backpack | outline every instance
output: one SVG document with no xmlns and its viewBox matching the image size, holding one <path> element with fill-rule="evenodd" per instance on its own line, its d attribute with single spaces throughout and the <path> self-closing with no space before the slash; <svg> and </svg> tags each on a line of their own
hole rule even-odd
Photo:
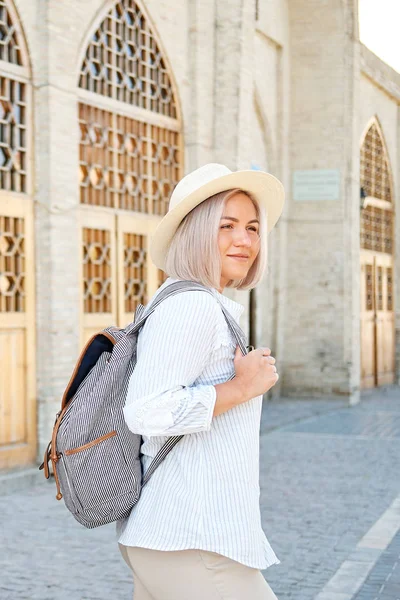
<svg viewBox="0 0 400 600">
<path fill-rule="evenodd" d="M 51 463 L 57 489 L 56 500 L 64 499 L 67 508 L 78 522 L 88 528 L 93 528 L 127 517 L 139 498 L 142 488 L 163 460 L 183 436 L 169 437 L 152 461 L 143 478 L 140 458 L 141 436 L 130 431 L 125 422 L 123 412 L 129 380 L 137 361 L 137 345 L 139 330 L 161 302 L 174 294 L 192 290 L 209 292 L 219 303 L 229 327 L 242 351 L 246 355 L 245 335 L 231 315 L 206 286 L 190 281 L 184 280 L 169 284 L 157 296 L 149 310 L 140 304 L 136 309 L 134 321 L 125 328 L 109 327 L 94 335 L 83 349 L 62 398 L 61 409 L 56 416 L 51 440 L 45 452 L 44 460 L 39 469 L 43 469 L 46 479 L 50 477 L 49 460 Z"/>
</svg>

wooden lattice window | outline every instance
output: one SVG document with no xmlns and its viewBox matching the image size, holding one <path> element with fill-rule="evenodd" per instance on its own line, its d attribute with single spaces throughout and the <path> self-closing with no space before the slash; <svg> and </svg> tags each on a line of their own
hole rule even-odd
<svg viewBox="0 0 400 600">
<path fill-rule="evenodd" d="M 364 195 L 391 202 L 392 200 L 391 179 L 386 149 L 384 143 L 383 138 L 377 123 L 373 123 L 366 133 L 361 149 L 360 164 L 361 173 L 360 174 L 360 182 L 361 186 L 364 191 Z"/>
<path fill-rule="evenodd" d="M 28 141 L 27 130 L 28 112 L 29 70 L 24 64 L 26 51 L 23 47 L 23 40 L 18 29 L 18 19 L 12 13 L 12 7 L 4 0 L 0 0 L 0 189 L 21 193 L 27 193 L 27 159 Z"/>
<path fill-rule="evenodd" d="M 0 60 L 17 65 L 23 66 L 21 49 L 15 25 L 8 8 L 6 0 L 0 0 Z"/>
<path fill-rule="evenodd" d="M 111 122 L 112 116 L 109 112 L 93 107 L 87 107 L 79 106 L 80 141 L 80 164 L 79 171 L 81 194 L 81 201 L 86 204 L 91 204 L 110 207 L 114 205 L 112 194 L 114 177 L 112 153 L 114 149 L 112 142 L 112 129 Z"/>
<path fill-rule="evenodd" d="M 81 68 L 79 83 L 81 101 L 79 106 L 80 142 L 80 168 L 79 172 L 82 204 L 129 210 L 162 216 L 166 214 L 171 193 L 182 174 L 181 128 L 172 81 L 164 57 L 143 11 L 135 0 L 120 0 L 114 4 L 92 36 L 85 53 Z"/>
<path fill-rule="evenodd" d="M 112 278 L 111 249 L 111 232 L 107 230 L 83 228 L 83 261 L 84 309 L 84 313 L 112 313 L 112 308 L 111 282 Z"/>
<path fill-rule="evenodd" d="M 82 64 L 79 85 L 83 89 L 99 94 L 176 119 L 177 113 L 175 99 L 168 70 L 165 61 L 145 16 L 134 0 L 122 0 L 115 4 L 93 35 Z"/>
<path fill-rule="evenodd" d="M 79 166 L 80 199 L 85 227 L 83 234 L 83 279 L 84 315 L 104 313 L 117 310 L 117 319 L 124 319 L 135 310 L 138 303 L 146 304 L 150 288 L 154 286 L 154 267 L 147 257 L 149 238 L 158 219 L 167 213 L 171 193 L 182 175 L 183 158 L 180 114 L 172 77 L 165 57 L 140 0 L 115 0 L 91 36 L 82 58 L 79 80 L 79 103 L 78 108 L 80 133 Z M 105 207 L 110 218 L 110 231 L 103 230 L 97 217 Z M 132 230 L 121 232 L 120 225 L 123 211 L 128 211 Z M 114 244 L 111 232 L 113 228 L 112 219 L 115 219 L 118 251 L 113 259 Z M 142 229 L 143 215 L 152 215 L 150 224 Z M 161 270 L 158 274 L 161 283 L 166 278 Z M 104 246 L 110 250 L 101 254 L 99 248 Z M 88 320 L 86 326 L 89 332 L 92 321 Z"/>
<path fill-rule="evenodd" d="M 378 123 L 374 121 L 368 130 L 361 147 L 360 166 L 360 182 L 362 194 L 366 199 L 366 206 L 362 209 L 360 226 L 361 234 L 361 248 L 389 254 L 393 254 L 393 229 L 394 219 L 391 175 L 387 153 L 382 134 Z"/>
<path fill-rule="evenodd" d="M 383 310 L 383 267 L 379 266 L 378 268 L 377 266 L 377 310 Z"/>
<path fill-rule="evenodd" d="M 386 269 L 387 277 L 387 310 L 392 312 L 393 308 L 393 281 L 392 268 L 390 267 Z"/>
<path fill-rule="evenodd" d="M 363 249 L 366 249 L 389 254 L 393 254 L 393 212 L 369 204 L 362 212 L 361 217 L 361 245 Z"/>
<path fill-rule="evenodd" d="M 6 217 L 0 215 L 0 313 L 13 312 L 25 312 L 25 220 L 21 218 Z"/>
<path fill-rule="evenodd" d="M 124 233 L 124 285 L 125 311 L 128 313 L 134 313 L 139 302 L 144 305 L 148 303 L 147 290 L 147 255 L 145 247 L 145 240 L 144 236 L 128 233 Z"/>
<path fill-rule="evenodd" d="M 111 207 L 161 215 L 166 214 L 170 196 L 180 176 L 180 153 L 178 132 L 153 125 L 95 107 L 80 103 L 79 108 L 80 142 L 80 160 L 79 173 L 82 204 Z"/>
<path fill-rule="evenodd" d="M 373 266 L 371 265 L 366 265 L 366 310 L 369 311 L 373 310 L 374 306 L 373 289 Z"/>
<path fill-rule="evenodd" d="M 150 132 L 151 146 L 151 167 L 153 206 L 153 213 L 160 215 L 165 215 L 168 209 L 168 204 L 169 198 L 175 186 L 179 179 L 180 167 L 179 136 L 177 132 L 171 131 L 161 127 L 151 126 Z"/>
<path fill-rule="evenodd" d="M 26 173 L 27 162 L 26 158 L 27 146 L 26 123 L 26 112 L 27 107 L 26 94 L 26 84 L 14 80 L 0 75 L 0 188 L 6 190 L 21 192 L 26 192 Z"/>
<path fill-rule="evenodd" d="M 29 143 L 28 136 L 30 80 L 30 73 L 27 64 L 27 56 L 23 38 L 19 29 L 18 19 L 14 12 L 13 7 L 4 0 L 0 0 L 0 313 L 26 312 L 26 257 L 27 223 L 25 211 L 20 209 L 16 196 L 9 196 L 8 191 L 24 195 L 25 207 L 29 206 L 28 191 L 28 151 Z M 28 246 L 32 242 L 29 237 Z"/>
</svg>

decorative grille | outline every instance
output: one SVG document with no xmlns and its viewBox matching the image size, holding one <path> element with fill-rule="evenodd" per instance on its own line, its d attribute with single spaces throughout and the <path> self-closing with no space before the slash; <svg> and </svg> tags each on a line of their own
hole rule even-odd
<svg viewBox="0 0 400 600">
<path fill-rule="evenodd" d="M 22 66 L 23 62 L 22 63 L 21 49 L 18 42 L 17 32 L 13 23 L 5 0 L 0 0 L 0 60 Z"/>
<path fill-rule="evenodd" d="M 81 198 L 81 203 L 110 207 L 114 206 L 113 187 L 114 182 L 113 155 L 115 150 L 112 140 L 112 113 L 90 106 L 79 105 L 80 144 L 80 164 L 79 171 Z"/>
<path fill-rule="evenodd" d="M 89 207 L 112 209 L 117 223 L 123 210 L 161 217 L 167 213 L 170 196 L 182 173 L 181 126 L 172 79 L 156 38 L 143 11 L 134 0 L 119 0 L 114 3 L 89 41 L 82 64 L 79 81 L 80 95 L 79 104 L 80 154 L 79 175 L 81 204 L 85 204 L 85 227 L 92 226 Z M 118 275 L 115 296 L 116 306 L 128 313 L 133 313 L 138 303 L 147 304 L 149 282 L 154 280 L 153 265 L 148 268 L 146 252 L 149 237 L 134 229 L 142 217 L 133 215 L 131 228 L 120 231 L 117 226 L 118 247 L 124 249 L 114 257 L 115 264 L 110 265 L 109 232 L 86 228 L 84 248 L 84 299 L 85 313 L 102 313 L 111 311 L 111 267 Z M 109 248 L 102 256 L 102 264 L 93 263 L 89 256 L 89 245 Z M 166 276 L 161 270 L 158 275 L 162 283 Z M 94 216 L 93 227 L 102 227 Z"/>
<path fill-rule="evenodd" d="M 79 85 L 83 89 L 99 94 L 173 118 L 177 118 L 176 104 L 170 79 L 166 65 L 156 41 L 143 13 L 133 0 L 122 0 L 114 5 L 94 34 L 88 46 L 81 70 Z"/>
<path fill-rule="evenodd" d="M 124 285 L 125 311 L 133 313 L 139 303 L 144 305 L 148 303 L 147 292 L 147 271 L 146 264 L 147 260 L 146 245 L 146 238 L 141 235 L 130 233 L 124 233 Z"/>
<path fill-rule="evenodd" d="M 393 308 L 393 285 L 392 268 L 390 267 L 386 269 L 387 275 L 387 310 L 392 312 Z"/>
<path fill-rule="evenodd" d="M 376 123 L 373 123 L 366 134 L 361 150 L 360 164 L 361 170 L 360 178 L 362 187 L 366 196 L 368 196 L 391 202 L 392 197 L 389 167 L 383 140 L 380 132 Z"/>
<path fill-rule="evenodd" d="M 118 207 L 125 209 L 146 213 L 150 213 L 149 198 L 148 161 L 149 145 L 149 141 L 147 137 L 147 126 L 145 123 L 123 116 L 116 115 L 116 129 L 114 136 L 116 140 L 117 150 L 117 173 Z"/>
<path fill-rule="evenodd" d="M 378 268 L 377 266 L 377 310 L 383 310 L 383 267 L 379 266 Z"/>
<path fill-rule="evenodd" d="M 169 198 L 180 176 L 180 162 L 179 133 L 85 104 L 79 104 L 80 145 L 80 161 L 79 174 L 82 203 L 97 206 L 104 206 L 160 215 L 165 215 L 168 209 Z"/>
<path fill-rule="evenodd" d="M 362 211 L 361 220 L 361 247 L 364 249 L 372 250 L 389 254 L 393 254 L 393 215 L 392 211 L 372 206 L 368 206 Z"/>
<path fill-rule="evenodd" d="M 111 250 L 111 232 L 107 230 L 83 228 L 83 273 L 84 295 L 84 313 L 112 313 L 112 296 L 111 283 L 112 279 Z"/>
<path fill-rule="evenodd" d="M 373 294 L 373 266 L 371 265 L 366 265 L 366 310 L 369 311 L 373 310 L 374 305 Z"/>
<path fill-rule="evenodd" d="M 167 130 L 167 129 L 155 126 L 151 126 L 151 160 L 152 166 L 151 170 L 153 199 L 153 213 L 159 215 L 165 215 L 168 210 L 169 199 L 175 186 L 179 180 L 180 174 L 180 165 L 179 136 L 177 132 Z"/>
<path fill-rule="evenodd" d="M 392 196 L 389 166 L 384 144 L 380 131 L 376 123 L 373 123 L 366 134 L 361 150 L 360 174 L 361 186 L 365 195 L 379 200 L 383 200 L 392 203 Z M 394 219 L 392 210 L 368 204 L 361 214 L 361 248 L 389 254 L 393 254 L 393 227 Z"/>
<path fill-rule="evenodd" d="M 0 313 L 9 312 L 25 312 L 25 223 L 23 218 L 6 217 L 0 215 Z"/>
<path fill-rule="evenodd" d="M 26 192 L 26 157 L 27 147 L 26 114 L 27 105 L 26 100 L 26 84 L 1 76 L 0 77 L 0 188 L 9 191 Z"/>
</svg>

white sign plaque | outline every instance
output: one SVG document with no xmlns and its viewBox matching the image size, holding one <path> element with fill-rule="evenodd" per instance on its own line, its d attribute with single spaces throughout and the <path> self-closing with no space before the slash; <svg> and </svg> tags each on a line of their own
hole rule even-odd
<svg viewBox="0 0 400 600">
<path fill-rule="evenodd" d="M 338 200 L 340 196 L 340 171 L 337 169 L 316 169 L 312 170 L 297 170 L 293 172 L 293 197 L 295 201 L 321 201 Z"/>
</svg>

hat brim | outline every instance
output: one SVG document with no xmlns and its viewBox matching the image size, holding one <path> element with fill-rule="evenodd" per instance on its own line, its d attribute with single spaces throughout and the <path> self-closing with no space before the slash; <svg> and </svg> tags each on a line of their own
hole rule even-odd
<svg viewBox="0 0 400 600">
<path fill-rule="evenodd" d="M 225 175 L 206 183 L 188 195 L 175 207 L 168 212 L 159 223 L 151 239 L 150 246 L 150 255 L 153 262 L 158 268 L 164 270 L 167 250 L 180 223 L 187 214 L 204 200 L 215 194 L 226 190 L 238 188 L 251 194 L 261 206 L 265 207 L 267 215 L 267 228 L 269 233 L 276 224 L 283 210 L 284 200 L 284 189 L 282 183 L 272 175 L 262 171 L 248 170 L 242 170 Z"/>
</svg>

